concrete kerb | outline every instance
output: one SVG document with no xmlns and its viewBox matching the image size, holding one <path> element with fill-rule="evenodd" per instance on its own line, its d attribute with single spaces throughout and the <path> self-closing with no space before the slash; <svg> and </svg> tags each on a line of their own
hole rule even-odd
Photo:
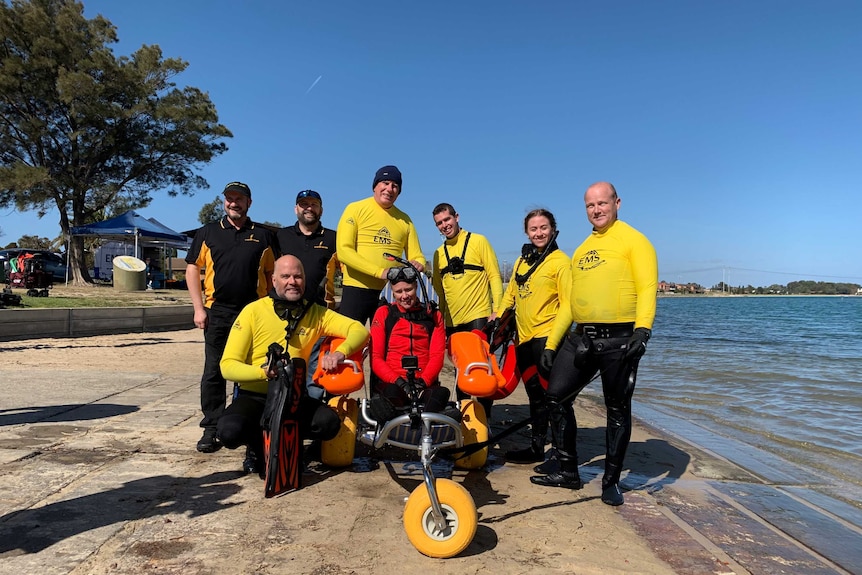
<svg viewBox="0 0 862 575">
<path fill-rule="evenodd" d="M 98 308 L 8 309 L 0 310 L 0 341 L 12 341 L 48 337 L 73 337 L 127 333 L 137 333 L 194 328 L 193 317 L 193 306 L 189 305 L 172 306 Z"/>
</svg>

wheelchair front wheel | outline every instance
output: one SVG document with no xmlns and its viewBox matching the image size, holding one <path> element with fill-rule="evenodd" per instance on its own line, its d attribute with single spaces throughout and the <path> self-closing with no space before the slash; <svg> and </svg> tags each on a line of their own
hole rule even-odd
<svg viewBox="0 0 862 575">
<path fill-rule="evenodd" d="M 336 396 L 329 400 L 328 405 L 335 410 L 341 421 L 341 426 L 339 432 L 333 439 L 321 442 L 321 462 L 331 467 L 346 467 L 352 464 L 355 453 L 358 416 L 357 400 L 343 396 Z"/>
<path fill-rule="evenodd" d="M 433 512 L 427 486 L 424 482 L 412 492 L 407 501 L 404 512 L 403 521 L 407 536 L 413 546 L 421 553 L 427 556 L 437 558 L 449 558 L 459 554 L 468 546 L 473 539 L 477 530 L 478 516 L 475 504 L 469 492 L 462 486 L 449 479 L 436 479 L 435 484 L 438 500 L 445 516 L 446 525 L 443 530 L 438 529 L 433 517 Z"/>
</svg>

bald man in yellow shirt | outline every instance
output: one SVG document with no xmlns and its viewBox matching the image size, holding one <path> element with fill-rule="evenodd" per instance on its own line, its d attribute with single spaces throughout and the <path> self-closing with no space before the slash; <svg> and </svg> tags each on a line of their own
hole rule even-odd
<svg viewBox="0 0 862 575">
<path fill-rule="evenodd" d="M 268 389 L 268 379 L 277 376 L 263 368 L 270 344 L 278 342 L 291 358 L 301 358 L 308 362 L 312 348 L 321 337 L 332 336 L 345 339 L 338 348 L 320 359 L 320 367 L 327 372 L 336 369 L 340 361 L 362 348 L 370 336 L 364 326 L 317 303 L 304 299 L 305 279 L 302 263 L 293 255 L 284 255 L 276 261 L 273 277 L 273 287 L 268 296 L 245 306 L 233 324 L 220 363 L 220 368 L 225 377 L 239 384 L 234 397 L 218 422 L 217 435 L 222 444 L 229 449 L 247 445 L 243 471 L 263 473 L 263 437 L 260 424 Z M 322 401 L 303 394 L 299 406 L 300 435 L 304 438 L 330 440 L 341 429 L 338 415 Z"/>
<path fill-rule="evenodd" d="M 581 483 L 577 470 L 576 425 L 572 398 L 565 402 L 561 400 L 579 392 L 600 372 L 607 414 L 605 471 L 602 480 L 602 502 L 612 506 L 622 505 L 624 500 L 619 484 L 624 458 L 631 435 L 631 401 L 635 385 L 638 363 L 646 349 L 655 316 L 658 274 L 656 251 L 644 235 L 617 217 L 621 201 L 613 185 L 607 182 L 598 182 L 587 189 L 584 198 L 587 217 L 593 228 L 592 234 L 574 251 L 571 269 L 571 294 L 566 307 L 561 307 L 543 353 L 543 362 L 552 366 L 547 394 L 551 407 L 551 427 L 553 442 L 559 457 L 559 469 L 552 469 L 547 463 L 536 467 L 542 475 L 530 477 L 532 482 L 539 485 L 580 489 Z"/>
</svg>

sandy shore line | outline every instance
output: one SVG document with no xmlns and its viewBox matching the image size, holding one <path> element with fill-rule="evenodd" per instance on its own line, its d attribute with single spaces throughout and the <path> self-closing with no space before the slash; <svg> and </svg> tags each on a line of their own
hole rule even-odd
<svg viewBox="0 0 862 575">
<path fill-rule="evenodd" d="M 199 436 L 198 385 L 203 349 L 201 331 L 185 331 L 0 343 L 0 372 L 5 392 L 0 397 L 0 573 L 264 573 L 363 574 L 399 572 L 476 573 L 492 570 L 503 575 L 522 573 L 850 573 L 846 552 L 824 556 L 745 507 L 738 492 L 770 489 L 750 473 L 687 443 L 637 425 L 626 462 L 626 505 L 612 509 L 599 501 L 604 438 L 604 410 L 589 401 L 578 401 L 581 474 L 587 485 L 580 491 L 540 488 L 530 484 L 531 466 L 503 464 L 501 453 L 526 439 L 517 433 L 493 448 L 488 465 L 481 471 L 441 471 L 468 488 L 479 510 L 479 531 L 462 555 L 448 560 L 427 559 L 409 544 L 401 522 L 404 500 L 423 478 L 410 458 L 358 459 L 351 469 L 334 471 L 312 463 L 302 490 L 266 501 L 260 479 L 240 474 L 241 452 L 196 453 L 194 445 Z M 493 408 L 492 432 L 527 417 L 526 398 L 521 389 Z"/>
</svg>

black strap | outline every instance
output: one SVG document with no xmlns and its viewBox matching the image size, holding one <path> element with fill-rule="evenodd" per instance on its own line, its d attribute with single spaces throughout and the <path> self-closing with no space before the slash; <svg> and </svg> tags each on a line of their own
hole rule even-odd
<svg viewBox="0 0 862 575">
<path fill-rule="evenodd" d="M 306 313 L 315 302 L 303 299 L 301 306 L 292 306 L 285 300 L 277 296 L 274 290 L 271 290 L 269 295 L 273 301 L 274 311 L 281 319 L 287 322 L 285 329 L 286 336 L 285 343 L 289 346 L 289 341 L 298 326 L 299 323 Z M 283 307 L 280 312 L 278 307 Z"/>
<path fill-rule="evenodd" d="M 433 307 L 432 315 L 428 315 L 425 308 L 403 312 L 395 303 L 387 304 L 389 309 L 384 324 L 385 343 L 384 350 L 384 358 L 388 355 L 389 347 L 389 341 L 393 329 L 398 320 L 403 318 L 412 323 L 422 326 L 428 334 L 429 339 L 432 336 L 435 325 L 433 314 L 437 309 Z"/>
<path fill-rule="evenodd" d="M 537 413 L 503 430 L 492 437 L 485 441 L 465 445 L 461 447 L 449 447 L 440 449 L 437 453 L 459 459 L 473 454 L 486 447 L 491 446 L 497 443 L 502 439 L 525 427 L 540 417 L 547 416 L 552 409 L 552 405 L 546 402 L 545 406 L 539 409 Z M 584 386 L 580 386 L 566 396 L 557 401 L 556 404 L 565 404 L 574 400 L 584 387 L 598 378 L 605 372 L 601 369 Z M 628 378 L 627 390 L 630 391 L 634 388 L 637 371 L 637 364 L 635 363 L 634 367 Z"/>
<path fill-rule="evenodd" d="M 299 323 L 306 313 L 315 302 L 304 300 L 304 304 L 299 313 L 295 315 L 291 314 L 285 329 L 286 335 L 285 341 L 289 346 L 289 341 L 298 326 Z"/>
<path fill-rule="evenodd" d="M 463 269 L 465 270 L 484 271 L 484 267 L 476 264 L 468 264 L 464 263 L 468 244 L 471 236 L 471 232 L 467 232 L 467 234 L 460 259 L 463 264 Z M 448 273 L 453 273 L 450 269 L 451 260 L 445 240 L 443 246 L 447 262 L 447 266 L 440 270 L 441 277 Z"/>
<path fill-rule="evenodd" d="M 537 259 L 527 271 L 525 274 L 515 274 L 515 281 L 519 287 L 525 284 L 528 279 L 549 254 L 558 249 L 556 242 L 557 237 L 559 232 L 556 229 L 544 252 L 541 253 Z M 517 265 L 516 263 L 515 269 L 517 269 Z"/>
</svg>

